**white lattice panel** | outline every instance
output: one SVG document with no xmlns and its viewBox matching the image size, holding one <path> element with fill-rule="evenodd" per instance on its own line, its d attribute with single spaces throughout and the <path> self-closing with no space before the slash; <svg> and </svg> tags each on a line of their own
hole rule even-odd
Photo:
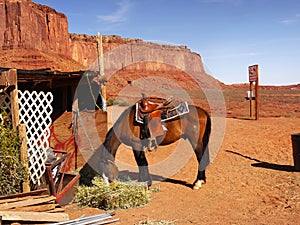
<svg viewBox="0 0 300 225">
<path fill-rule="evenodd" d="M 50 126 L 52 122 L 51 116 L 53 109 L 51 105 L 53 100 L 53 96 L 51 92 L 46 93 L 33 91 L 34 92 L 25 91 L 23 92 L 19 91 L 19 105 L 20 123 L 26 124 L 27 139 L 29 160 L 29 167 L 31 179 L 33 183 L 40 183 L 40 177 L 44 174 L 45 170 L 45 163 L 47 159 L 46 151 L 49 147 Z"/>
<path fill-rule="evenodd" d="M 0 94 L 0 106 L 5 108 L 5 110 L 8 116 L 11 118 L 11 111 L 10 96 L 5 92 L 4 92 Z"/>
</svg>

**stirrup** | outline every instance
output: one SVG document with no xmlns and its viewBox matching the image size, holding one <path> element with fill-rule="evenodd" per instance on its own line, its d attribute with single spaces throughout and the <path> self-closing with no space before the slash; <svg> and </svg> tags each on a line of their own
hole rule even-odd
<svg viewBox="0 0 300 225">
<path fill-rule="evenodd" d="M 155 137 L 153 138 L 148 138 L 148 144 L 147 149 L 148 151 L 152 151 L 156 149 L 157 149 L 158 145 Z"/>
</svg>

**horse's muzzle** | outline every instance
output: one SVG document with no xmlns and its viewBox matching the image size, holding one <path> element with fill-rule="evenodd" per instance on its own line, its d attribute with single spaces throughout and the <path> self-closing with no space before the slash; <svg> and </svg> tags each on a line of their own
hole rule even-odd
<svg viewBox="0 0 300 225">
<path fill-rule="evenodd" d="M 115 181 L 118 176 L 119 172 L 119 171 L 117 167 L 113 161 L 109 160 L 101 160 L 100 165 L 100 167 L 103 175 L 104 174 L 107 178 L 109 182 Z"/>
</svg>

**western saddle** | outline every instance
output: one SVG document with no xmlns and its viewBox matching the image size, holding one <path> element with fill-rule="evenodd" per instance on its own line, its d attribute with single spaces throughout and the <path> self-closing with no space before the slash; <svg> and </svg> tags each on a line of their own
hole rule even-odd
<svg viewBox="0 0 300 225">
<path fill-rule="evenodd" d="M 171 107 L 170 105 L 174 97 L 170 97 L 166 99 L 150 97 L 146 97 L 143 93 L 141 99 L 137 103 L 137 113 L 138 117 L 142 120 L 143 126 L 141 126 L 141 139 L 148 139 L 148 143 L 146 147 L 148 151 L 150 151 L 157 148 L 158 146 L 156 139 L 156 137 L 161 136 L 165 134 L 166 128 L 162 123 L 161 119 L 164 112 Z"/>
</svg>

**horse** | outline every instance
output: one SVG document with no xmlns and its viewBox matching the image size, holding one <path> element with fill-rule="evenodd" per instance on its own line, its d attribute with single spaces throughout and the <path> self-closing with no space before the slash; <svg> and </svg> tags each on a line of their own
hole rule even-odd
<svg viewBox="0 0 300 225">
<path fill-rule="evenodd" d="M 144 124 L 137 121 L 138 110 L 142 108 L 144 115 L 150 115 L 157 112 L 161 118 L 163 110 L 170 108 L 170 101 L 162 98 L 147 97 L 143 97 L 140 105 L 136 104 L 129 107 L 122 113 L 107 133 L 104 143 L 96 150 L 94 154 L 87 163 L 91 166 L 109 181 L 114 181 L 118 175 L 118 169 L 114 163 L 116 154 L 119 147 L 122 143 L 132 148 L 139 171 L 138 182 L 147 182 L 148 186 L 152 186 L 152 180 L 149 172 L 148 163 L 145 152 L 154 141 L 156 146 L 154 147 L 172 144 L 182 138 L 189 141 L 195 153 L 198 163 L 198 171 L 196 179 L 193 185 L 193 189 L 198 189 L 206 182 L 205 169 L 200 168 L 200 162 L 204 153 L 207 149 L 211 131 L 211 119 L 209 113 L 201 107 L 185 103 L 188 108 L 188 113 L 172 118 L 161 123 L 163 128 L 163 135 L 157 136 L 150 138 L 145 133 L 149 132 L 149 127 L 147 128 Z M 146 103 L 154 103 L 152 106 Z M 143 99 L 148 101 L 143 101 Z"/>
</svg>

